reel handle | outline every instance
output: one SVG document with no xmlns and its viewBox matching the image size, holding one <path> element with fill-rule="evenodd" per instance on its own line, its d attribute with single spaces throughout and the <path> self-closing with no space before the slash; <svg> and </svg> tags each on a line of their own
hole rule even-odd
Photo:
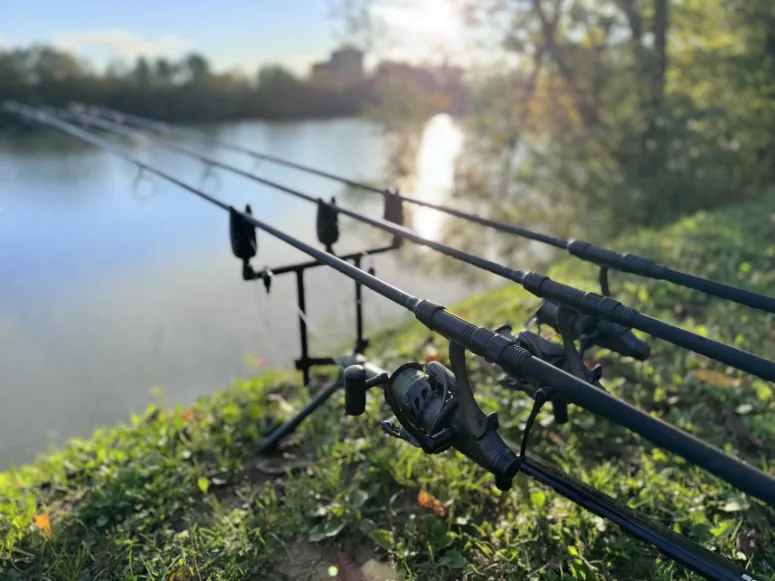
<svg viewBox="0 0 775 581">
<path fill-rule="evenodd" d="M 383 373 L 371 379 L 367 379 L 367 374 L 365 368 L 361 365 L 350 365 L 344 371 L 345 405 L 345 414 L 352 416 L 357 416 L 365 413 L 366 401 L 366 391 L 372 387 L 384 384 L 388 381 L 388 375 Z"/>
</svg>

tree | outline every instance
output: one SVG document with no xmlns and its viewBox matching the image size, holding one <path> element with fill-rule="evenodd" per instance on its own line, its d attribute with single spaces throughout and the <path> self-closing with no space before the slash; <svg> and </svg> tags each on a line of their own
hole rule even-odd
<svg viewBox="0 0 775 581">
<path fill-rule="evenodd" d="M 134 70 L 132 75 L 135 83 L 140 87 L 145 88 L 150 85 L 151 73 L 151 69 L 147 61 L 144 57 L 139 57 L 136 62 Z"/>
<path fill-rule="evenodd" d="M 205 57 L 196 53 L 192 53 L 185 58 L 185 63 L 189 76 L 189 81 L 196 83 L 200 83 L 207 79 L 210 74 L 210 67 L 208 62 Z"/>
<path fill-rule="evenodd" d="M 154 76 L 157 84 L 164 87 L 169 86 L 173 84 L 173 78 L 176 72 L 176 67 L 171 64 L 167 59 L 161 57 L 156 59 L 154 67 Z"/>
</svg>

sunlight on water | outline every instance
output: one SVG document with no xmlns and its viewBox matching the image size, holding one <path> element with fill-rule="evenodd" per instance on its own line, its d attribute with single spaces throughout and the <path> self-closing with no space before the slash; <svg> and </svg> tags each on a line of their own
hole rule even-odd
<svg viewBox="0 0 775 581">
<path fill-rule="evenodd" d="M 463 134 L 448 114 L 438 114 L 429 120 L 425 126 L 418 154 L 416 172 L 412 185 L 413 195 L 425 201 L 436 203 L 444 203 L 450 196 L 454 185 L 455 161 L 461 149 L 463 141 Z M 429 208 L 414 207 L 412 228 L 422 236 L 436 240 L 440 239 L 444 214 Z"/>
</svg>

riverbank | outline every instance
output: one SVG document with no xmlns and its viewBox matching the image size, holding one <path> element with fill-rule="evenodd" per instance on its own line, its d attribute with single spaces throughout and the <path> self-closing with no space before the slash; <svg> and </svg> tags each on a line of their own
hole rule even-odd
<svg viewBox="0 0 775 581">
<path fill-rule="evenodd" d="M 432 457 L 382 434 L 378 421 L 390 414 L 372 393 L 365 417 L 345 418 L 341 396 L 308 420 L 280 455 L 259 458 L 254 452 L 263 435 L 309 400 L 310 394 L 299 387 L 296 373 L 268 371 L 202 399 L 188 409 L 153 407 L 126 426 L 105 430 L 0 478 L 0 570 L 6 578 L 99 579 L 324 579 L 331 573 L 347 580 L 364 563 L 386 562 L 407 579 L 689 579 L 688 574 L 616 528 L 521 475 L 507 494 L 496 490 L 491 477 L 455 452 Z M 775 575 L 775 512 L 696 468 L 645 444 L 627 431 L 572 407 L 570 424 L 557 427 L 545 411 L 531 434 L 531 452 L 556 461 L 568 472 L 745 566 L 760 579 Z M 597 352 L 608 391 L 775 475 L 775 411 L 773 386 L 661 342 L 651 341 L 652 357 L 643 364 Z M 618 241 L 616 249 L 656 258 L 674 267 L 770 295 L 775 287 L 774 200 L 764 200 L 689 217 L 664 230 L 638 233 Z M 769 358 L 775 358 L 771 316 L 662 283 L 613 273 L 610 280 L 615 298 L 644 312 Z M 511 285 L 464 301 L 450 310 L 478 324 L 493 326 L 508 322 L 518 328 L 536 306 L 536 298 Z M 373 338 L 370 353 L 378 364 L 390 370 L 407 360 L 445 354 L 446 346 L 416 322 L 408 322 Z M 471 358 L 478 398 L 486 412 L 499 410 L 503 436 L 517 441 L 530 407 L 525 396 L 506 393 L 496 385 L 497 372 L 482 361 Z M 553 278 L 589 290 L 596 290 L 596 270 L 576 260 L 564 260 L 548 272 Z M 440 503 L 417 506 L 420 491 L 432 494 Z"/>
</svg>

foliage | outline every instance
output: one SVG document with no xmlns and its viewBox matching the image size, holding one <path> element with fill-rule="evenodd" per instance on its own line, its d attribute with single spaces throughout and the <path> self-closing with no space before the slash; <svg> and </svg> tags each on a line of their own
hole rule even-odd
<svg viewBox="0 0 775 581">
<path fill-rule="evenodd" d="M 647 0 L 448 0 L 465 14 L 468 31 L 489 39 L 489 64 L 480 64 L 467 71 L 473 89 L 465 120 L 466 150 L 460 158 L 457 197 L 461 205 L 477 205 L 498 220 L 550 230 L 554 234 L 602 241 L 635 226 L 661 226 L 689 213 L 760 195 L 775 173 L 775 5 L 767 0 Z M 346 4 L 365 30 L 374 31 L 374 24 L 362 24 L 373 0 L 347 0 Z M 450 234 L 474 248 L 483 243 L 475 234 L 457 229 Z M 525 245 L 516 238 L 500 238 L 505 255 Z"/>
<path fill-rule="evenodd" d="M 479 113 L 471 118 L 474 147 L 481 157 L 518 160 L 512 171 L 492 173 L 480 195 L 493 200 L 493 213 L 527 223 L 537 220 L 567 234 L 600 239 L 638 225 L 660 225 L 688 213 L 756 195 L 773 176 L 773 154 L 772 45 L 767 32 L 775 14 L 770 3 L 727 1 L 612 0 L 601 2 L 579 0 L 551 2 L 525 0 L 509 4 L 510 27 L 503 37 L 503 50 L 542 67 L 535 88 L 516 103 L 492 98 L 499 84 L 509 79 L 519 87 L 526 86 L 525 63 L 519 71 L 482 80 Z M 520 135 L 511 143 L 504 143 L 503 133 Z"/>
<path fill-rule="evenodd" d="M 0 577 L 7 579 L 312 579 L 314 566 L 305 570 L 300 562 L 313 552 L 327 569 L 334 561 L 335 547 L 354 555 L 371 554 L 394 563 L 407 580 L 510 579 L 689 579 L 689 574 L 617 528 L 521 475 L 510 492 L 500 493 L 489 475 L 455 452 L 432 457 L 380 433 L 378 421 L 389 414 L 380 398 L 370 395 L 366 417 L 344 417 L 341 396 L 305 421 L 284 457 L 260 457 L 254 453 L 261 436 L 289 416 L 288 401 L 297 409 L 311 397 L 287 375 L 270 372 L 198 401 L 190 410 L 152 408 L 126 426 L 97 432 L 90 441 L 75 440 L 63 451 L 0 475 Z M 706 473 L 643 442 L 624 429 L 572 407 L 570 425 L 553 426 L 550 414 L 541 413 L 531 440 L 530 452 L 552 459 L 566 471 L 746 567 L 758 579 L 775 579 L 775 512 Z M 775 475 L 775 461 L 768 452 L 775 448 L 775 396 L 771 385 L 666 344 L 652 341 L 652 358 L 643 364 L 598 351 L 608 391 Z M 769 200 L 692 216 L 665 230 L 644 232 L 621 239 L 618 247 L 700 274 L 765 293 L 775 285 L 775 251 L 770 234 L 775 216 L 775 202 Z M 614 274 L 611 279 L 618 298 L 642 311 L 773 359 L 772 316 L 662 283 Z M 531 405 L 527 398 L 496 386 L 496 372 L 489 364 L 470 358 L 478 399 L 487 412 L 499 410 L 504 437 L 517 442 Z M 451 310 L 479 324 L 521 323 L 538 301 L 511 285 L 467 300 Z M 417 322 L 375 335 L 371 352 L 387 370 L 411 358 L 421 358 L 430 333 Z M 549 272 L 554 278 L 591 290 L 597 285 L 593 267 L 570 259 Z M 436 337 L 436 347 L 444 356 L 444 346 Z"/>
</svg>

